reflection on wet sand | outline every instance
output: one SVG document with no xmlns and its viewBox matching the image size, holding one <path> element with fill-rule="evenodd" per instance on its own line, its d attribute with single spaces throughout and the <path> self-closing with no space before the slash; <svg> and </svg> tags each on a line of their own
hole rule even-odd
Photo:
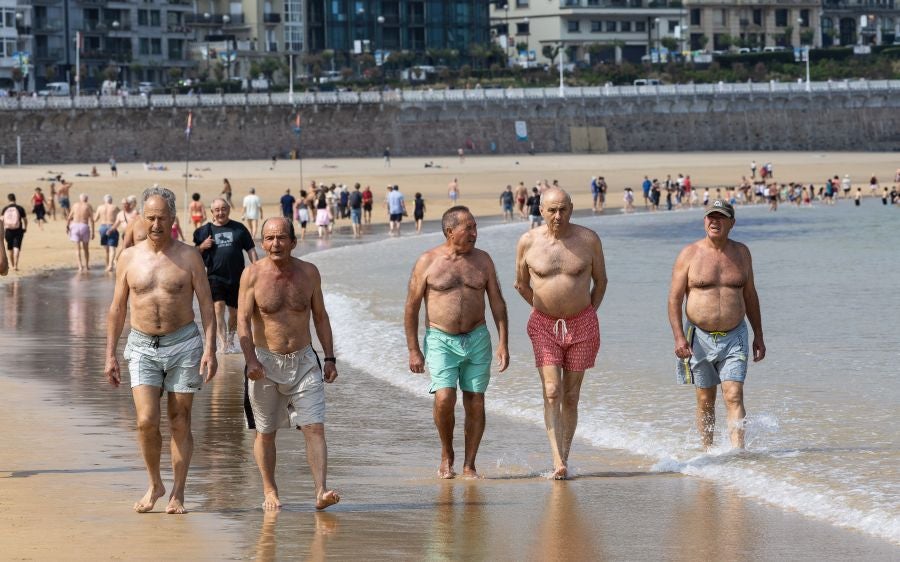
<svg viewBox="0 0 900 562">
<path fill-rule="evenodd" d="M 428 541 L 429 546 L 426 558 L 432 560 L 478 560 L 490 558 L 491 549 L 489 543 L 490 524 L 487 518 L 488 512 L 485 508 L 484 492 L 477 481 L 441 482 L 435 504 L 435 511 Z"/>
<path fill-rule="evenodd" d="M 339 535 L 339 519 L 334 513 L 320 512 L 309 514 L 300 514 L 278 511 L 264 511 L 261 524 L 254 557 L 257 562 L 271 562 L 281 559 L 292 559 L 299 558 L 313 560 L 325 560 L 328 554 L 327 543 Z M 286 519 L 290 521 L 279 530 L 277 524 L 279 516 L 284 523 Z M 304 553 L 301 545 L 308 544 L 308 550 Z M 293 528 L 292 523 L 300 523 L 300 529 Z M 278 548 L 280 534 L 282 548 Z"/>
<path fill-rule="evenodd" d="M 703 481 L 697 481 L 689 493 L 684 494 L 684 501 L 675 506 L 673 522 L 670 528 L 670 543 L 677 552 L 676 558 L 683 559 L 693 558 L 707 560 L 739 560 L 747 557 L 748 539 L 754 532 L 746 519 L 747 511 L 742 499 L 734 492 Z"/>
<path fill-rule="evenodd" d="M 601 534 L 598 521 L 590 511 L 581 509 L 579 499 L 568 482 L 562 481 L 549 482 L 550 489 L 547 493 L 544 508 L 541 514 L 539 529 L 534 534 L 534 542 L 529 554 L 529 559 L 538 560 L 603 560 L 605 556 L 595 541 Z"/>
</svg>

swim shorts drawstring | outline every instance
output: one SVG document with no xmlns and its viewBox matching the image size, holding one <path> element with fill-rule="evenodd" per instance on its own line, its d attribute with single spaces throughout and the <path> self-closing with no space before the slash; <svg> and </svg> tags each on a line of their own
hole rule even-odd
<svg viewBox="0 0 900 562">
<path fill-rule="evenodd" d="M 718 338 L 721 337 L 725 337 L 727 336 L 727 332 L 717 331 L 712 331 L 708 334 L 713 337 L 715 343 L 717 344 L 718 342 Z"/>
<path fill-rule="evenodd" d="M 564 342 L 567 336 L 567 327 L 566 323 L 564 319 L 560 318 L 554 324 L 553 332 L 555 337 L 559 338 L 561 332 L 562 335 L 562 341 Z M 560 324 L 563 327 L 560 331 Z"/>
<path fill-rule="evenodd" d="M 155 349 L 159 349 L 160 343 L 160 336 L 158 335 L 153 335 L 155 336 L 151 336 L 151 346 Z"/>
</svg>

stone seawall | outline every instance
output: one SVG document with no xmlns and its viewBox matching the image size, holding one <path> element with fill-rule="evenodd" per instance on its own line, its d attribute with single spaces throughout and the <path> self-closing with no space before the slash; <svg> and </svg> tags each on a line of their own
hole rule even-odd
<svg viewBox="0 0 900 562">
<path fill-rule="evenodd" d="M 737 95 L 655 96 L 591 98 L 365 104 L 326 104 L 298 106 L 303 122 L 301 137 L 303 157 L 377 157 L 389 145 L 394 156 L 435 156 L 455 154 L 459 146 L 471 153 L 526 153 L 532 148 L 539 153 L 600 152 L 797 150 L 900 151 L 900 97 L 893 91 L 868 92 Z M 8 165 L 16 161 L 16 137 L 21 137 L 23 164 L 103 162 L 113 155 L 121 161 L 170 162 L 184 160 L 188 144 L 184 133 L 187 108 L 133 108 L 20 110 L 0 112 L 0 150 Z M 283 105 L 205 107 L 193 108 L 194 128 L 190 144 L 191 160 L 263 159 L 293 151 L 299 142 L 293 128 L 297 108 Z M 515 122 L 527 123 L 528 142 L 516 139 Z"/>
</svg>

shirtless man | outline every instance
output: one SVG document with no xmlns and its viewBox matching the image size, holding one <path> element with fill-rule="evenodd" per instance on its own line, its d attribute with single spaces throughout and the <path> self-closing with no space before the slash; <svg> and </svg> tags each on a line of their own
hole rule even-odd
<svg viewBox="0 0 900 562">
<path fill-rule="evenodd" d="M 94 218 L 95 223 L 99 223 L 100 243 L 106 253 L 106 272 L 111 271 L 114 265 L 119 236 L 118 230 L 113 227 L 120 212 L 119 208 L 113 204 L 113 200 L 112 196 L 108 194 L 104 196 L 104 203 L 97 208 Z"/>
<path fill-rule="evenodd" d="M 333 383 L 338 376 L 334 354 L 332 332 L 322 293 L 320 273 L 315 265 L 290 256 L 297 243 L 292 220 L 274 216 L 264 222 L 262 228 L 262 244 L 267 256 L 246 268 L 241 276 L 238 313 L 238 330 L 240 345 L 245 358 L 249 397 L 256 430 L 254 454 L 263 481 L 265 510 L 278 510 L 281 506 L 275 479 L 276 453 L 275 433 L 279 427 L 294 426 L 303 431 L 306 443 L 307 460 L 312 473 L 316 491 L 315 508 L 321 510 L 339 502 L 340 496 L 326 486 L 327 450 L 324 427 L 325 409 L 324 382 Z M 311 317 L 324 353 L 324 370 L 321 366 L 311 343 L 310 321 Z"/>
<path fill-rule="evenodd" d="M 525 205 L 528 195 L 528 191 L 524 183 L 520 181 L 515 191 L 516 203 L 516 208 L 518 209 L 520 217 L 524 220 L 528 218 L 525 211 Z"/>
<path fill-rule="evenodd" d="M 186 513 L 184 502 L 185 483 L 193 449 L 190 420 L 193 397 L 204 382 L 209 382 L 216 375 L 215 338 L 215 318 L 208 283 L 200 254 L 194 248 L 172 239 L 171 230 L 176 214 L 175 197 L 171 191 L 158 187 L 145 190 L 142 220 L 150 232 L 147 240 L 122 253 L 116 273 L 116 283 L 107 321 L 107 341 L 105 374 L 110 384 L 118 388 L 121 380 L 120 366 L 116 357 L 116 347 L 123 328 L 130 296 L 131 329 L 124 355 L 129 364 L 132 392 L 137 415 L 138 438 L 150 481 L 148 491 L 133 507 L 139 513 L 150 512 L 165 490 L 160 473 L 161 436 L 160 431 L 160 399 L 164 388 L 168 393 L 167 410 L 172 438 L 170 443 L 174 477 L 174 484 L 166 512 L 172 514 Z M 204 332 L 202 337 L 195 323 L 192 302 L 195 294 L 197 298 Z"/>
<path fill-rule="evenodd" d="M 600 343 L 597 312 L 606 291 L 607 279 L 601 241 L 593 230 L 570 223 L 573 206 L 569 195 L 562 189 L 550 188 L 541 195 L 540 211 L 546 225 L 529 230 L 518 241 L 516 264 L 516 289 L 533 309 L 527 326 L 543 388 L 545 423 L 554 464 L 553 479 L 568 479 L 567 462 L 577 422 L 580 391 L 585 371 L 594 366 Z"/>
<path fill-rule="evenodd" d="M 410 280 L 404 316 L 410 371 L 423 374 L 426 363 L 431 376 L 430 392 L 435 395 L 433 416 L 442 445 L 441 463 L 438 472 L 439 478 L 448 479 L 455 477 L 453 441 L 457 395 L 457 382 L 462 390 L 465 413 L 465 453 L 463 475 L 470 478 L 478 478 L 475 460 L 485 426 L 484 395 L 490 379 L 491 343 L 485 320 L 485 293 L 500 337 L 496 355 L 499 372 L 505 371 L 509 362 L 507 308 L 501 292 L 493 262 L 487 253 L 474 247 L 477 237 L 477 226 L 473 216 L 466 206 L 456 206 L 447 210 L 442 217 L 442 229 L 446 238 L 445 243 L 425 252 L 416 262 Z M 419 311 L 424 298 L 426 311 L 425 319 L 427 326 L 424 340 L 425 356 L 418 343 Z"/>
<path fill-rule="evenodd" d="M 77 203 L 73 206 L 67 217 L 67 222 L 66 231 L 70 240 L 76 244 L 76 254 L 80 271 L 86 270 L 90 269 L 89 260 L 89 242 L 95 238 L 95 232 L 94 211 L 92 207 L 88 202 L 88 198 L 87 194 L 81 194 Z M 82 252 L 84 257 L 82 262 Z"/>
<path fill-rule="evenodd" d="M 56 196 L 59 197 L 59 207 L 65 216 L 69 216 L 69 212 L 72 208 L 72 206 L 69 202 L 69 192 L 72 188 L 72 184 L 63 179 L 61 175 L 56 177 L 59 182 L 59 186 L 56 190 Z"/>
<path fill-rule="evenodd" d="M 744 244 L 729 240 L 728 236 L 735 223 L 734 207 L 724 200 L 715 200 L 705 212 L 706 237 L 685 247 L 678 256 L 674 265 L 668 303 L 668 314 L 675 341 L 675 354 L 678 358 L 677 376 L 682 383 L 695 385 L 697 402 L 696 419 L 704 447 L 708 449 L 712 446 L 715 426 L 715 405 L 717 386 L 721 384 L 726 410 L 732 447 L 744 448 L 744 429 L 743 382 L 746 376 L 748 353 L 748 335 L 744 317 L 748 318 L 754 334 L 752 349 L 754 362 L 761 361 L 765 355 L 759 300 L 755 287 L 750 252 Z M 686 298 L 687 325 L 682 325 L 682 306 Z"/>
</svg>

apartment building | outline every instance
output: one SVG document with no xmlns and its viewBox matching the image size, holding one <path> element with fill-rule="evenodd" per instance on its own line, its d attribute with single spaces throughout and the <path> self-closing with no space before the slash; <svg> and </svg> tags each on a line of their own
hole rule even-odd
<svg viewBox="0 0 900 562">
<path fill-rule="evenodd" d="M 723 51 L 733 48 L 761 49 L 767 47 L 822 47 L 821 18 L 821 1 L 814 0 L 687 0 L 686 4 L 689 14 L 690 49 L 694 50 Z"/>
<path fill-rule="evenodd" d="M 500 0 L 493 3 L 491 11 L 491 23 L 494 35 L 502 47 L 507 48 L 514 63 L 522 63 L 522 52 L 528 53 L 527 58 L 540 64 L 548 63 L 549 59 L 543 55 L 544 46 L 563 47 L 575 57 L 566 57 L 566 62 L 630 61 L 639 62 L 645 57 L 662 49 L 682 51 L 686 45 L 685 29 L 687 13 L 679 0 Z"/>
<path fill-rule="evenodd" d="M 900 42 L 900 2 L 896 0 L 824 0 L 821 19 L 822 41 L 823 46 L 843 46 L 860 44 L 875 45 L 887 45 Z"/>
<path fill-rule="evenodd" d="M 327 49 L 334 50 L 337 57 L 349 57 L 361 50 L 365 52 L 385 52 L 406 51 L 421 55 L 430 50 L 455 50 L 463 60 L 471 44 L 488 45 L 490 38 L 488 0 L 308 0 L 309 28 L 309 51 L 317 52 Z"/>
</svg>

